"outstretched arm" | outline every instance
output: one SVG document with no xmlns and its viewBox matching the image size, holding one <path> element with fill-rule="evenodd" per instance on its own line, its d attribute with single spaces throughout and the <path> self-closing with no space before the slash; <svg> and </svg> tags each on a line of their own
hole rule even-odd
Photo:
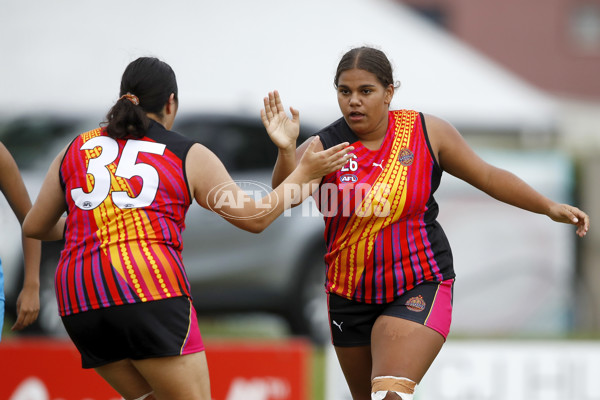
<svg viewBox="0 0 600 400">
<path fill-rule="evenodd" d="M 482 160 L 470 147 L 455 128 L 447 122 L 435 117 L 426 115 L 426 124 L 433 150 L 442 169 L 479 189 L 498 200 L 525 210 L 546 215 L 554 221 L 572 224 L 577 226 L 576 233 L 582 238 L 589 230 L 589 218 L 587 214 L 575 207 L 570 205 L 557 203 L 538 192 L 520 178 L 508 171 L 491 165 Z"/>
<path fill-rule="evenodd" d="M 239 228 L 256 233 L 261 232 L 286 209 L 301 202 L 312 193 L 311 182 L 342 167 L 347 162 L 349 157 L 348 153 L 353 150 L 346 142 L 326 150 L 317 150 L 321 147 L 319 138 L 314 138 L 306 150 L 298 165 L 286 179 L 272 191 L 261 199 L 257 200 L 249 197 L 232 179 L 219 159 L 210 150 L 199 144 L 193 145 L 186 158 L 186 168 L 191 191 L 197 202 L 203 207 L 214 211 Z"/>
<path fill-rule="evenodd" d="M 11 330 L 19 330 L 25 328 L 37 319 L 40 307 L 39 296 L 39 273 L 41 253 L 41 245 L 40 241 L 28 238 L 22 234 L 22 244 L 24 259 L 24 277 L 23 286 L 17 298 L 17 319 Z M 31 201 L 24 184 L 16 163 L 11 155 L 4 145 L 0 143 L 0 189 L 5 196 L 21 226 L 31 207 Z"/>
</svg>

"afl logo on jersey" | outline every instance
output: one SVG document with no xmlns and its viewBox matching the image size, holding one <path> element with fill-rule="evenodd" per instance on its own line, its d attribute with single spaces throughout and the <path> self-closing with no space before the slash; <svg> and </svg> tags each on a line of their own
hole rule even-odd
<svg viewBox="0 0 600 400">
<path fill-rule="evenodd" d="M 398 156 L 398 160 L 402 165 L 407 167 L 411 165 L 412 164 L 414 160 L 414 156 L 413 152 L 409 149 L 408 148 L 404 148 L 402 149 L 401 149 Z"/>
<path fill-rule="evenodd" d="M 349 183 L 349 182 L 353 183 L 358 181 L 358 179 L 356 175 L 352 174 L 343 174 L 345 175 L 341 175 L 339 179 L 341 183 Z"/>
<path fill-rule="evenodd" d="M 405 304 L 408 309 L 412 311 L 419 312 L 423 311 L 426 307 L 426 303 L 421 295 L 418 295 L 418 296 L 410 298 Z"/>
</svg>

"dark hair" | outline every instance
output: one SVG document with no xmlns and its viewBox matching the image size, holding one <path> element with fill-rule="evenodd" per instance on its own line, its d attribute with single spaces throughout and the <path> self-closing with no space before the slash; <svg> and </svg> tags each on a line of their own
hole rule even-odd
<svg viewBox="0 0 600 400">
<path fill-rule="evenodd" d="M 150 121 L 145 113 L 154 113 L 161 116 L 163 107 L 167 102 L 172 92 L 175 96 L 176 102 L 178 90 L 175 74 L 168 64 L 153 57 L 140 57 L 128 65 L 123 73 L 120 88 L 119 99 L 107 114 L 105 124 L 108 135 L 114 138 L 120 138 L 131 136 L 139 138 L 145 136 Z M 129 93 L 139 98 L 139 105 L 135 105 L 131 100 L 123 96 Z"/>
<path fill-rule="evenodd" d="M 352 69 L 361 69 L 373 73 L 384 87 L 386 87 L 391 84 L 397 88 L 400 84 L 394 82 L 392 66 L 386 55 L 382 51 L 372 47 L 362 46 L 350 50 L 343 55 L 338 65 L 334 80 L 334 87 L 337 88 L 340 75 L 345 71 Z"/>
</svg>

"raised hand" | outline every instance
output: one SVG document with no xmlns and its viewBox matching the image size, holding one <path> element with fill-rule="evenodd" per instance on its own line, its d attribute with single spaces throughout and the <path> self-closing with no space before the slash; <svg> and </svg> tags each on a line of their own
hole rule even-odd
<svg viewBox="0 0 600 400">
<path fill-rule="evenodd" d="M 271 139 L 276 146 L 281 149 L 296 149 L 296 141 L 299 134 L 300 121 L 299 120 L 299 111 L 291 107 L 290 108 L 292 119 L 289 118 L 285 111 L 278 91 L 269 92 L 268 97 L 264 97 L 264 109 L 261 110 L 261 119 Z"/>
<path fill-rule="evenodd" d="M 346 142 L 342 143 L 325 150 L 318 151 L 320 144 L 320 139 L 317 135 L 309 144 L 301 159 L 297 168 L 303 169 L 310 179 L 310 180 L 320 178 L 326 175 L 342 168 L 352 156 L 350 152 L 355 149 Z"/>
</svg>

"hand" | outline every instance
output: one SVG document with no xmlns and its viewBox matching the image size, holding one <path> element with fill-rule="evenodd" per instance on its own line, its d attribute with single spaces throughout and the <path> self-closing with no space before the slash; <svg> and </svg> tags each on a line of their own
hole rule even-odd
<svg viewBox="0 0 600 400">
<path fill-rule="evenodd" d="M 33 323 L 37 319 L 40 309 L 39 292 L 39 288 L 30 288 L 24 287 L 18 297 L 16 306 L 17 318 L 11 329 L 12 331 L 21 330 Z"/>
<path fill-rule="evenodd" d="M 278 92 L 273 92 L 269 92 L 268 97 L 264 97 L 264 108 L 261 112 L 261 119 L 273 143 L 280 149 L 291 149 L 295 151 L 297 138 L 299 134 L 300 121 L 299 120 L 299 111 L 290 107 L 290 111 L 292 115 L 291 121 L 285 111 Z"/>
<path fill-rule="evenodd" d="M 320 145 L 320 138 L 317 135 L 309 144 L 300 161 L 298 168 L 304 169 L 306 174 L 309 176 L 309 181 L 315 179 L 320 178 L 343 167 L 352 156 L 350 152 L 355 149 L 347 142 L 341 143 L 326 150 L 316 151 Z"/>
<path fill-rule="evenodd" d="M 576 232 L 578 236 L 582 237 L 586 235 L 589 228 L 589 216 L 584 212 L 575 207 L 565 204 L 556 204 L 552 206 L 548 215 L 551 219 L 557 222 L 568 223 L 578 226 Z"/>
</svg>

